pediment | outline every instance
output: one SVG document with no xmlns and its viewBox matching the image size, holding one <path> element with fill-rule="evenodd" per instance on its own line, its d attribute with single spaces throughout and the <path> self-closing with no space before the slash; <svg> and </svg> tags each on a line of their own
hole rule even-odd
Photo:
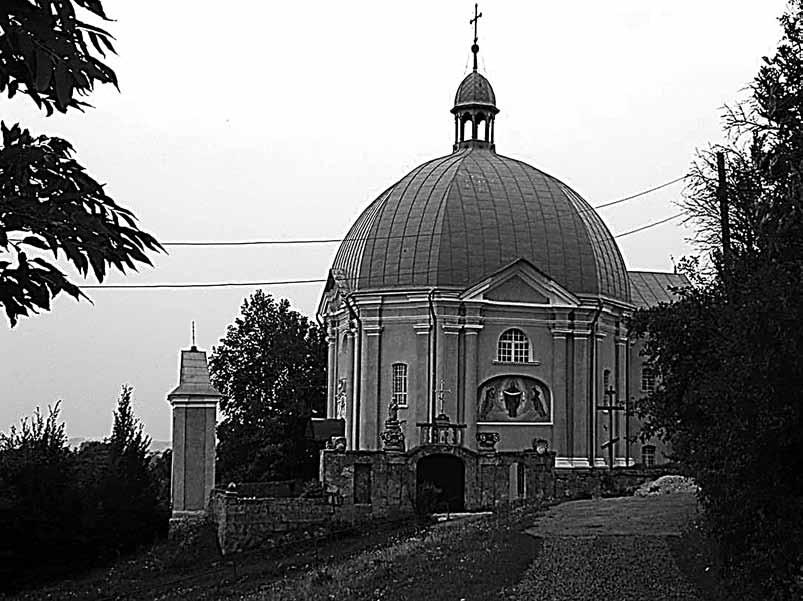
<svg viewBox="0 0 803 601">
<path fill-rule="evenodd" d="M 518 259 L 464 291 L 460 298 L 467 299 L 542 305 L 580 305 L 579 299 L 541 271 L 526 259 Z"/>
<path fill-rule="evenodd" d="M 330 270 L 321 299 L 319 303 L 317 313 L 322 319 L 325 315 L 339 311 L 343 305 L 345 297 L 349 294 L 350 290 L 348 283 L 348 279 L 338 270 Z"/>
</svg>

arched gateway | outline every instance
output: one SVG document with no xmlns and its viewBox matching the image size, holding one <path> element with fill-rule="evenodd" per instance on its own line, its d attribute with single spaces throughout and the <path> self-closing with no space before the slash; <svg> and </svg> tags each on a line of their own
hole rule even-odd
<svg viewBox="0 0 803 601">
<path fill-rule="evenodd" d="M 465 510 L 465 465 L 462 459 L 452 454 L 432 454 L 420 458 L 416 464 L 416 498 L 420 503 L 426 495 L 434 495 L 434 508 L 437 511 L 460 512 Z"/>
</svg>

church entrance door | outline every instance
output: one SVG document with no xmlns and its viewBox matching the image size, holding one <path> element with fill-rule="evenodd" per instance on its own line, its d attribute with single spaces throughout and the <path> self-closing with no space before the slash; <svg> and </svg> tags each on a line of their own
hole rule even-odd
<svg viewBox="0 0 803 601">
<path fill-rule="evenodd" d="M 465 465 L 461 459 L 452 455 L 440 454 L 433 454 L 419 459 L 416 468 L 417 495 L 419 502 L 428 505 L 432 502 L 435 512 L 447 511 L 452 512 L 459 512 L 464 511 L 465 501 Z"/>
</svg>

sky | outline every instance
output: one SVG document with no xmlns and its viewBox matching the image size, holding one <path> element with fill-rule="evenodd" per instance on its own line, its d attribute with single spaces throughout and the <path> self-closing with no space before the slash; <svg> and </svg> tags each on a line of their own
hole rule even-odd
<svg viewBox="0 0 803 601">
<path fill-rule="evenodd" d="M 135 212 L 142 228 L 163 241 L 341 238 L 365 207 L 382 191 L 425 160 L 451 153 L 453 121 L 449 110 L 461 78 L 470 70 L 473 2 L 408 0 L 402 3 L 368 1 L 308 2 L 105 0 L 119 54 L 110 61 L 120 80 L 120 91 L 102 87 L 89 99 L 95 109 L 47 118 L 22 96 L 0 99 L 0 117 L 7 123 L 19 122 L 34 133 L 65 137 L 76 147 L 77 158 L 117 202 Z M 496 120 L 496 151 L 525 161 L 563 180 L 594 206 L 636 193 L 686 174 L 697 150 L 720 140 L 722 107 L 743 97 L 764 56 L 772 53 L 779 39 L 784 0 L 678 0 L 667 2 L 577 0 L 569 2 L 487 0 L 480 5 L 480 70 L 492 82 L 501 111 Z M 121 384 L 134 386 L 134 409 L 154 440 L 170 440 L 170 414 L 166 396 L 177 383 L 179 351 L 190 346 L 190 321 L 196 321 L 198 347 L 209 351 L 223 335 L 254 287 L 227 289 L 91 290 L 92 303 L 57 298 L 51 312 L 22 320 L 15 328 L 0 322 L 0 431 L 59 399 L 68 437 L 107 437 Z M 173 248 L 133 275 L 111 275 L 105 283 L 243 282 L 325 278 L 338 245 Z M 672 271 L 674 260 L 693 253 L 693 230 L 676 220 L 618 240 L 628 269 Z M 599 212 L 614 235 L 677 213 L 682 183 Z M 322 284 L 268 286 L 264 289 L 312 318 L 322 291 Z"/>
</svg>

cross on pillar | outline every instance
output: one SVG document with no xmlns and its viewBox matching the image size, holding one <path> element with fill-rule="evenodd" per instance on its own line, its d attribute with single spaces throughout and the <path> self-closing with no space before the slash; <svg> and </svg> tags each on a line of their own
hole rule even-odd
<svg viewBox="0 0 803 601">
<path fill-rule="evenodd" d="M 470 24 L 473 24 L 474 28 L 474 37 L 473 44 L 471 48 L 473 55 L 473 69 L 476 73 L 477 69 L 477 56 L 479 49 L 477 42 L 478 40 L 477 25 L 478 27 L 478 19 L 484 15 L 478 12 L 478 5 L 479 4 L 475 3 L 475 9 L 474 18 L 470 20 Z"/>
<path fill-rule="evenodd" d="M 613 437 L 614 421 L 614 412 L 625 411 L 625 407 L 617 404 L 618 396 L 617 390 L 610 386 L 608 390 L 604 391 L 604 395 L 607 399 L 607 403 L 596 407 L 597 411 L 601 411 L 608 416 L 608 440 L 600 446 L 608 450 L 608 465 L 609 469 L 613 469 L 615 457 L 614 452 L 614 446 L 619 441 L 619 437 Z"/>
</svg>

